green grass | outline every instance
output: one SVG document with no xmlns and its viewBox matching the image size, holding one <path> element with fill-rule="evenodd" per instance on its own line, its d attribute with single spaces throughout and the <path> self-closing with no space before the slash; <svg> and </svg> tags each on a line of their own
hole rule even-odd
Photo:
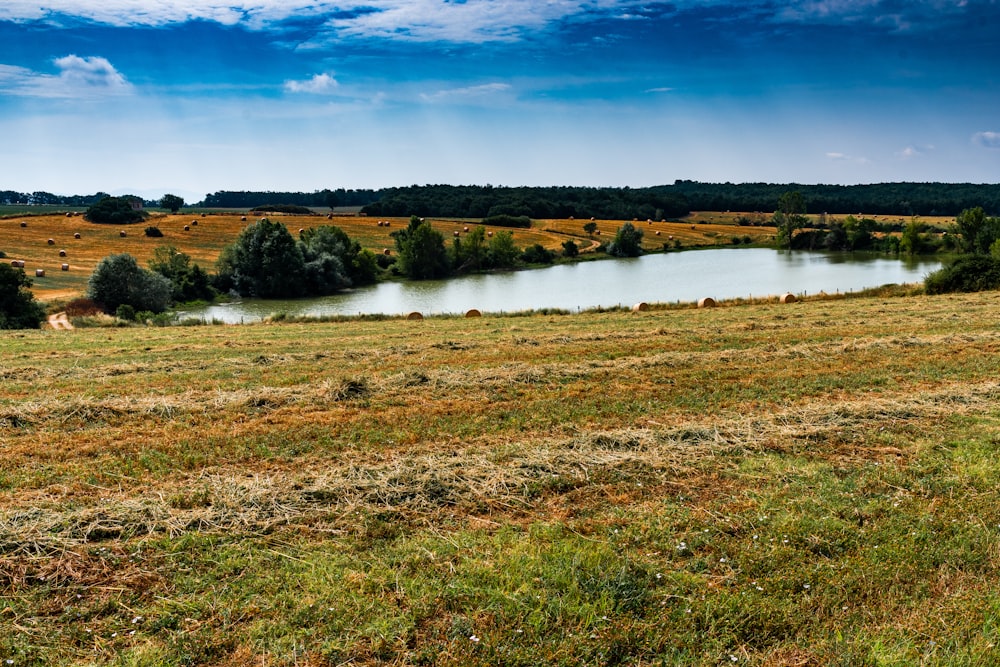
<svg viewBox="0 0 1000 667">
<path fill-rule="evenodd" d="M 0 367 L 0 660 L 17 665 L 338 665 L 342 664 L 553 665 L 978 665 L 992 662 L 1000 628 L 1000 507 L 994 502 L 1000 475 L 999 293 L 939 297 L 893 296 L 684 309 L 508 317 L 354 320 L 251 325 L 19 332 L 3 337 Z"/>
</svg>

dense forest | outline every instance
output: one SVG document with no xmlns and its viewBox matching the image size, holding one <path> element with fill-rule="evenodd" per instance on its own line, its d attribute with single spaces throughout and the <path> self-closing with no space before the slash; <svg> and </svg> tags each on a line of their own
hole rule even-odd
<svg viewBox="0 0 1000 667">
<path fill-rule="evenodd" d="M 723 184 L 678 180 L 674 184 L 641 188 L 579 187 L 525 187 L 428 185 L 372 189 L 326 189 L 313 192 L 220 191 L 207 195 L 196 207 L 249 209 L 270 205 L 292 205 L 310 207 L 357 207 L 371 216 L 425 216 L 467 218 L 482 218 L 502 215 L 538 218 L 597 218 L 618 220 L 676 218 L 695 210 L 718 211 L 774 212 L 783 192 L 800 191 L 808 213 L 884 215 L 957 215 L 963 210 L 980 206 L 990 215 L 1000 215 L 1000 184 L 888 183 L 865 185 L 818 185 L 753 183 Z M 0 190 L 0 203 L 74 206 L 90 206 L 107 194 L 62 196 L 44 192 L 24 193 Z M 158 202 L 148 201 L 146 206 L 155 206 Z"/>
</svg>

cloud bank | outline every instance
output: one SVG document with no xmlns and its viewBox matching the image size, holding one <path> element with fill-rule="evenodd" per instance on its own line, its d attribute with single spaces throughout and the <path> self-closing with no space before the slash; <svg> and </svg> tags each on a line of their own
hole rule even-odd
<svg viewBox="0 0 1000 667">
<path fill-rule="evenodd" d="M 23 67 L 0 65 L 0 86 L 9 94 L 27 97 L 63 98 L 73 98 L 130 94 L 134 88 L 127 80 L 105 57 L 82 57 L 75 55 L 68 55 L 52 61 L 58 70 L 56 75 L 37 72 Z"/>
</svg>

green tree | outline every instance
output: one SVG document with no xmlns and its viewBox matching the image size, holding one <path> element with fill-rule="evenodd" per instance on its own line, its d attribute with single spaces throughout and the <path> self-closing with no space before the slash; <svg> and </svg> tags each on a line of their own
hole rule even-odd
<svg viewBox="0 0 1000 667">
<path fill-rule="evenodd" d="M 0 264 L 0 329 L 35 329 L 39 328 L 46 315 L 45 310 L 35 299 L 33 294 L 29 290 L 32 282 L 21 268 L 15 268 L 5 264 Z"/>
<path fill-rule="evenodd" d="M 184 199 L 178 196 L 171 194 L 166 194 L 161 198 L 160 203 L 161 208 L 170 210 L 173 213 L 177 213 L 178 210 L 185 205 Z"/>
<path fill-rule="evenodd" d="M 980 207 L 963 210 L 956 218 L 955 228 L 961 240 L 959 247 L 962 252 L 974 254 L 989 254 L 991 245 L 1000 238 L 1000 218 L 986 216 L 984 209 Z"/>
<path fill-rule="evenodd" d="M 515 245 L 512 232 L 505 230 L 496 232 L 489 242 L 488 249 L 488 263 L 490 267 L 503 269 L 515 267 L 521 253 L 518 247 Z"/>
<path fill-rule="evenodd" d="M 617 230 L 615 238 L 607 247 L 607 254 L 620 257 L 636 257 L 642 254 L 642 247 L 643 231 L 630 222 L 627 222 Z"/>
<path fill-rule="evenodd" d="M 442 278 L 447 276 L 450 271 L 449 257 L 445 248 L 443 236 L 428 223 L 416 216 L 412 216 L 406 229 L 393 233 L 398 251 L 397 265 L 403 274 L 415 280 Z"/>
<path fill-rule="evenodd" d="M 456 237 L 453 242 L 452 251 L 452 263 L 457 273 L 474 272 L 483 268 L 487 258 L 486 232 L 484 227 L 476 226 L 463 238 Z"/>
<path fill-rule="evenodd" d="M 133 197 L 105 197 L 88 208 L 84 215 L 85 220 L 101 224 L 132 224 L 147 220 L 148 214 L 134 203 L 141 200 Z"/>
<path fill-rule="evenodd" d="M 173 287 L 171 281 L 158 273 L 141 268 L 132 255 L 124 253 L 105 257 L 97 265 L 88 282 L 87 297 L 102 305 L 106 313 L 113 313 L 123 304 L 131 305 L 136 311 L 164 312 L 171 302 Z"/>
<path fill-rule="evenodd" d="M 562 253 L 565 257 L 569 258 L 573 258 L 579 256 L 579 248 L 575 242 L 571 240 L 569 240 L 562 243 L 562 247 L 563 249 Z"/>
<path fill-rule="evenodd" d="M 305 279 L 305 262 L 301 247 L 292 236 L 284 225 L 264 218 L 246 227 L 233 244 L 224 249 L 217 264 L 219 277 L 218 283 L 221 287 L 230 288 L 241 295 L 263 298 L 287 298 L 301 296 L 307 293 Z"/>
<path fill-rule="evenodd" d="M 212 300 L 216 295 L 215 291 L 211 286 L 211 282 L 209 274 L 196 264 L 192 264 L 190 256 L 180 251 L 172 245 L 164 245 L 156 248 L 148 265 L 151 270 L 165 277 L 171 281 L 172 287 L 171 299 L 175 302 L 186 302 L 200 300 Z"/>
<path fill-rule="evenodd" d="M 780 247 L 791 247 L 792 239 L 795 232 L 805 226 L 808 221 L 805 215 L 806 208 L 803 196 L 798 190 L 783 193 L 779 198 L 778 207 L 773 216 L 772 220 L 777 229 L 777 242 Z"/>
<path fill-rule="evenodd" d="M 583 225 L 583 229 L 588 235 L 592 237 L 597 230 L 598 226 L 596 222 L 590 221 Z"/>
<path fill-rule="evenodd" d="M 350 238 L 348 234 L 340 228 L 332 225 L 326 225 L 308 229 L 301 234 L 299 239 L 306 265 L 308 279 L 310 274 L 320 282 L 328 285 L 324 290 L 314 289 L 309 293 L 316 294 L 325 294 L 354 285 L 363 285 L 375 282 L 378 274 L 377 259 L 371 251 L 362 248 L 360 243 Z M 322 272 L 315 274 L 311 272 L 318 269 L 320 264 L 327 263 L 329 270 L 334 270 L 336 262 L 330 260 L 334 257 L 339 259 L 346 283 L 332 274 L 324 278 Z"/>
</svg>

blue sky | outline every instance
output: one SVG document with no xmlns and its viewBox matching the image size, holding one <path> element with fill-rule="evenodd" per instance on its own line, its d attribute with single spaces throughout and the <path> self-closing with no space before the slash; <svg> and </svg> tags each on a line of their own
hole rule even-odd
<svg viewBox="0 0 1000 667">
<path fill-rule="evenodd" d="M 0 163 L 0 189 L 78 194 L 131 192 L 149 197 L 172 191 L 192 201 L 218 189 L 311 190 L 426 184 L 647 186 L 685 179 L 718 182 L 867 183 L 893 181 L 1000 182 L 1000 3 L 996 0 L 678 0 L 669 3 L 616 0 L 378 0 L 333 2 L 298 0 L 5 0 L 0 7 L 0 128 L 5 154 Z"/>
</svg>

